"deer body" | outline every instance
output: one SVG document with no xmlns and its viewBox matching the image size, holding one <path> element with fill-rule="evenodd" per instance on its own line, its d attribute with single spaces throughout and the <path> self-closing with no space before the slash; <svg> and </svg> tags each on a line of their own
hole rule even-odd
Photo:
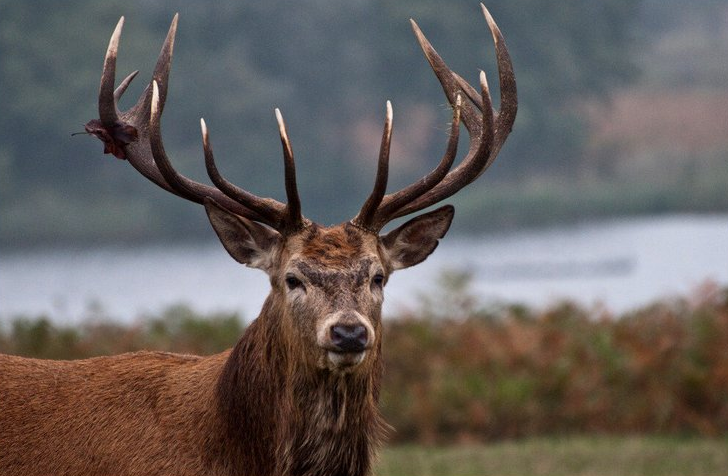
<svg viewBox="0 0 728 476">
<path fill-rule="evenodd" d="M 47 361 L 0 355 L 0 475 L 277 475 L 367 475 L 386 428 L 377 408 L 382 372 L 382 336 L 381 313 L 384 286 L 392 272 L 418 264 L 428 257 L 450 226 L 455 210 L 448 205 L 415 217 L 384 235 L 379 234 L 385 223 L 434 205 L 475 180 L 493 161 L 511 129 L 516 113 L 515 79 L 503 37 L 486 9 L 482 7 L 496 45 L 501 95 L 500 111 L 493 110 L 485 75 L 481 72 L 480 93 L 447 67 L 413 21 L 414 32 L 454 111 L 447 149 L 438 166 L 422 179 L 395 193 L 385 194 L 392 127 L 392 110 L 389 102 L 373 191 L 353 220 L 325 228 L 303 217 L 296 184 L 293 154 L 281 114 L 276 110 L 284 158 L 287 204 L 256 196 L 226 181 L 216 168 L 206 124 L 201 120 L 205 164 L 214 187 L 190 180 L 174 170 L 162 144 L 160 122 L 165 101 L 177 20 L 175 16 L 149 86 L 133 108 L 119 112 L 117 102 L 136 73 L 132 73 L 114 90 L 116 58 L 123 17 L 114 31 L 106 54 L 99 95 L 99 118 L 89 122 L 85 128 L 104 142 L 105 151 L 130 162 L 144 177 L 180 197 L 203 204 L 215 232 L 232 259 L 267 273 L 272 288 L 260 314 L 230 351 L 208 357 L 142 352 L 70 362 Z M 456 155 L 461 117 L 470 137 L 469 151 L 458 166 L 451 170 Z"/>
<path fill-rule="evenodd" d="M 199 474 L 212 473 L 205 466 L 210 463 L 204 449 L 214 444 L 218 416 L 209 404 L 214 399 L 215 381 L 228 355 L 223 354 L 205 358 L 161 353 L 140 352 L 111 357 L 102 357 L 79 361 L 59 362 L 4 356 L 0 361 L 0 471 L 2 475 L 161 474 Z"/>
<path fill-rule="evenodd" d="M 273 250 L 274 258 L 287 261 L 296 269 L 305 257 L 304 275 L 308 298 L 320 292 L 319 302 L 302 302 L 300 289 L 289 290 L 284 275 L 272 275 L 273 289 L 260 314 L 232 350 L 212 356 L 202 357 L 155 352 L 143 352 L 75 361 L 51 361 L 0 356 L 0 474 L 192 474 L 280 475 L 293 474 L 366 474 L 385 428 L 376 405 L 382 371 L 379 336 L 381 289 L 371 293 L 372 299 L 363 298 L 362 286 L 370 286 L 370 269 L 380 272 L 376 240 L 349 224 L 326 230 L 313 226 L 289 240 L 287 248 Z M 322 315 L 323 326 L 328 316 L 343 313 L 365 313 L 375 340 L 361 363 L 336 367 L 327 358 L 328 350 L 317 348 L 315 332 L 303 337 L 315 312 Z M 294 316 L 285 304 L 289 299 L 300 307 Z"/>
</svg>

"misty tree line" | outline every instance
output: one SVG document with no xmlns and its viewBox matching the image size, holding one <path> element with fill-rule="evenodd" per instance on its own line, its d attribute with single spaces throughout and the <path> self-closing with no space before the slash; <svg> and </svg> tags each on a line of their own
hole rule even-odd
<svg viewBox="0 0 728 476">
<path fill-rule="evenodd" d="M 204 180 L 198 120 L 203 115 L 209 125 L 220 167 L 233 181 L 258 194 L 282 198 L 282 169 L 273 108 L 282 108 L 292 138 L 306 214 L 322 222 L 340 221 L 355 212 L 371 186 L 386 99 L 391 99 L 396 109 L 392 188 L 411 182 L 437 163 L 444 148 L 450 115 L 443 95 L 412 35 L 407 19 L 414 18 L 451 67 L 475 85 L 479 68 L 485 69 L 497 94 L 495 61 L 489 32 L 475 0 L 403 0 L 220 2 L 93 2 L 88 0 L 21 2 L 0 1 L 0 244 L 23 244 L 59 240 L 136 240 L 151 236 L 198 235 L 207 227 L 198 209 L 155 189 L 128 166 L 101 154 L 102 144 L 92 138 L 69 136 L 97 115 L 95 103 L 104 50 L 119 15 L 127 18 L 120 49 L 119 76 L 140 68 L 141 72 L 121 106 L 130 106 L 146 84 L 173 13 L 181 12 L 170 90 L 163 126 L 166 147 L 182 172 Z M 490 0 L 487 5 L 503 31 L 513 57 L 519 88 L 519 115 L 513 135 L 485 180 L 523 181 L 539 175 L 568 175 L 578 169 L 585 131 L 573 105 L 582 98 L 606 97 L 612 87 L 632 81 L 638 73 L 630 52 L 639 45 L 633 31 L 641 3 L 627 0 L 569 0 L 556 4 L 534 0 Z"/>
</svg>

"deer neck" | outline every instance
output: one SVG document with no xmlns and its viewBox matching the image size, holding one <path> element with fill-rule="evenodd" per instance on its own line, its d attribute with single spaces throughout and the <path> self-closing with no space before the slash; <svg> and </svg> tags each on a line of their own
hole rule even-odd
<svg viewBox="0 0 728 476">
<path fill-rule="evenodd" d="M 382 368 L 379 356 L 370 365 L 369 371 L 337 375 L 327 370 L 313 369 L 302 363 L 285 340 L 281 327 L 280 311 L 269 296 L 260 315 L 248 328 L 231 353 L 224 367 L 217 385 L 217 398 L 227 440 L 233 444 L 227 455 L 240 462 L 240 467 L 248 474 L 342 474 L 361 475 L 368 474 L 371 461 L 386 428 L 377 407 Z"/>
</svg>

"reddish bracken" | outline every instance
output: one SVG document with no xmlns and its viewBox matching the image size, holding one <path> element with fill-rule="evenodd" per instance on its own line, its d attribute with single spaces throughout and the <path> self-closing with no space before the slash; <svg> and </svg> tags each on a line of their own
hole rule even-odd
<svg viewBox="0 0 728 476">
<path fill-rule="evenodd" d="M 293 154 L 280 112 L 276 110 L 284 156 L 287 204 L 254 195 L 226 181 L 216 170 L 206 124 L 201 122 L 206 167 L 214 187 L 190 180 L 174 171 L 161 140 L 160 122 L 166 96 L 177 18 L 173 20 L 150 83 L 134 107 L 122 113 L 116 105 L 136 72 L 114 89 L 117 51 L 124 18 L 118 22 L 107 51 L 99 94 L 99 119 L 89 122 L 87 130 L 105 141 L 105 151 L 130 162 L 141 174 L 169 192 L 204 205 L 212 225 L 229 254 L 240 263 L 267 272 L 272 288 L 261 312 L 232 350 L 208 357 L 146 352 L 76 361 L 47 361 L 0 355 L 0 475 L 203 475 L 367 475 L 386 428 L 377 407 L 382 371 L 382 336 L 381 313 L 384 287 L 391 272 L 423 262 L 449 229 L 454 211 L 450 205 L 422 214 L 384 235 L 378 234 L 387 222 L 437 204 L 473 181 L 492 163 L 512 128 L 517 106 L 515 79 L 503 37 L 484 6 L 483 11 L 495 42 L 501 94 L 500 111 L 493 110 L 484 72 L 479 92 L 447 67 L 413 21 L 414 32 L 454 111 L 448 147 L 439 165 L 425 177 L 395 193 L 385 194 L 392 127 L 392 108 L 388 105 L 374 189 L 355 219 L 332 227 L 322 227 L 303 217 L 297 190 Z M 470 135 L 467 157 L 453 170 L 461 119 Z"/>
</svg>

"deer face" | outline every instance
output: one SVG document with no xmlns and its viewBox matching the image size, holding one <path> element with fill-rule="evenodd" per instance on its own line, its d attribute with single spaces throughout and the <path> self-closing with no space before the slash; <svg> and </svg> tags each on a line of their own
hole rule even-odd
<svg viewBox="0 0 728 476">
<path fill-rule="evenodd" d="M 393 271 L 411 266 L 424 260 L 436 247 L 439 239 L 446 233 L 453 216 L 453 208 L 448 206 L 417 217 L 382 237 L 349 223 L 327 228 L 312 224 L 288 237 L 230 212 L 209 200 L 206 207 L 211 222 L 226 249 L 238 262 L 267 271 L 272 287 L 271 296 L 280 312 L 281 326 L 288 341 L 288 348 L 299 352 L 309 365 L 337 372 L 351 372 L 376 354 L 381 338 L 381 311 L 385 284 Z"/>
<path fill-rule="evenodd" d="M 381 338 L 380 319 L 384 285 L 389 272 L 389 265 L 380 254 L 377 236 L 347 224 L 329 228 L 313 226 L 287 239 L 280 266 L 271 277 L 274 288 L 285 304 L 287 323 L 296 337 L 309 349 L 309 360 L 318 367 L 333 370 L 351 370 L 364 361 Z"/>
</svg>

